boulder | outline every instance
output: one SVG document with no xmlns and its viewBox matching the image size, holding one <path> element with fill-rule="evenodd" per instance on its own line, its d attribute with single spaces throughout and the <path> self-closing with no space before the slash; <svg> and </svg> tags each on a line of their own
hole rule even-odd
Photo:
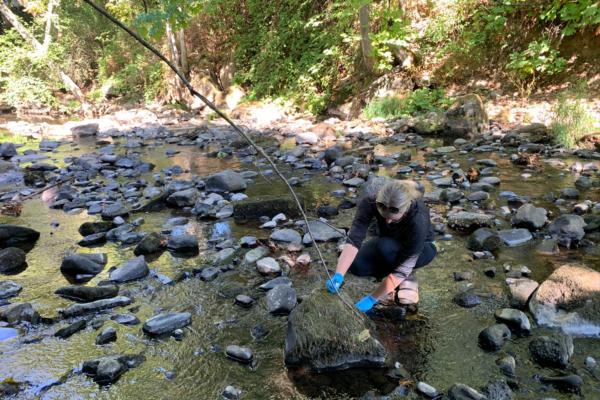
<svg viewBox="0 0 600 400">
<path fill-rule="evenodd" d="M 117 334 L 116 329 L 112 327 L 109 327 L 105 329 L 97 336 L 95 341 L 96 345 L 103 345 L 117 340 Z"/>
<path fill-rule="evenodd" d="M 297 297 L 295 289 L 293 287 L 285 285 L 277 285 L 267 293 L 266 299 L 267 309 L 271 314 L 280 315 L 287 315 L 293 310 L 297 303 Z"/>
<path fill-rule="evenodd" d="M 122 217 L 124 218 L 128 216 L 130 211 L 125 205 L 120 202 L 117 202 L 106 206 L 102 209 L 101 216 L 103 220 L 107 221 L 111 221 L 117 217 Z"/>
<path fill-rule="evenodd" d="M 504 324 L 495 324 L 481 331 L 478 338 L 479 344 L 484 350 L 495 351 L 499 350 L 503 346 L 506 341 L 511 338 L 511 333 L 508 327 Z"/>
<path fill-rule="evenodd" d="M 61 287 L 54 292 L 59 296 L 76 302 L 84 303 L 91 302 L 102 299 L 106 299 L 118 296 L 119 288 L 117 285 L 106 285 L 94 287 L 81 286 L 71 285 L 72 286 Z"/>
<path fill-rule="evenodd" d="M 307 223 L 313 235 L 315 241 L 320 242 L 324 242 L 341 239 L 341 238 L 345 237 L 345 230 L 335 228 L 321 221 L 317 220 L 312 220 Z M 306 232 L 303 238 L 303 244 L 311 244 L 312 242 L 311 238 L 306 227 L 304 229 L 305 233 Z"/>
<path fill-rule="evenodd" d="M 143 278 L 149 274 L 149 270 L 148 266 L 145 261 L 144 256 L 139 256 L 129 260 L 109 273 L 109 278 L 111 281 L 119 283 L 126 282 Z"/>
<path fill-rule="evenodd" d="M 525 313 L 519 310 L 507 308 L 496 310 L 495 317 L 497 321 L 507 325 L 512 331 L 518 335 L 526 336 L 530 334 L 531 329 L 531 325 L 529 319 Z"/>
<path fill-rule="evenodd" d="M 482 99 L 476 94 L 469 94 L 455 99 L 454 103 L 449 107 L 445 114 L 445 120 L 444 133 L 454 137 L 467 138 L 473 138 L 480 135 L 488 129 L 489 121 Z"/>
<path fill-rule="evenodd" d="M 181 208 L 184 207 L 190 207 L 194 206 L 198 197 L 198 192 L 196 188 L 189 188 L 189 189 L 178 191 L 173 193 L 167 197 L 167 203 L 173 206 Z"/>
<path fill-rule="evenodd" d="M 233 208 L 233 216 L 236 221 L 243 221 L 257 219 L 263 216 L 271 218 L 280 213 L 283 213 L 290 218 L 296 218 L 301 215 L 297 205 L 291 195 L 286 195 L 282 196 L 264 196 L 242 200 L 234 203 Z M 299 198 L 300 203 L 304 206 L 303 198 Z"/>
<path fill-rule="evenodd" d="M 507 247 L 514 247 L 519 246 L 528 242 L 533 239 L 532 235 L 529 230 L 522 228 L 515 229 L 507 229 L 498 231 L 498 235 Z"/>
<path fill-rule="evenodd" d="M 379 341 L 369 334 L 368 320 L 358 319 L 349 308 L 340 301 L 333 301 L 330 294 L 322 292 L 315 292 L 303 300 L 292 312 L 288 318 L 287 333 L 285 344 L 285 362 L 288 367 L 306 367 L 314 371 L 323 371 L 342 370 L 355 367 L 384 367 L 388 355 L 385 349 Z"/>
<path fill-rule="evenodd" d="M 0 250 L 0 273 L 4 273 L 4 274 L 16 272 L 23 269 L 26 263 L 26 253 L 19 248 L 13 247 L 9 247 L 4 249 Z"/>
<path fill-rule="evenodd" d="M 469 237 L 467 244 L 467 249 L 474 251 L 495 251 L 502 245 L 502 241 L 496 232 L 491 229 L 487 228 L 479 228 L 472 233 Z"/>
<path fill-rule="evenodd" d="M 11 304 L 0 310 L 0 320 L 4 320 L 10 324 L 14 324 L 22 322 L 37 323 L 39 320 L 39 314 L 33 307 L 30 303 L 15 303 Z"/>
<path fill-rule="evenodd" d="M 161 335 L 172 332 L 177 329 L 183 328 L 187 326 L 191 323 L 191 313 L 187 312 L 181 313 L 162 313 L 149 319 L 144 323 L 143 328 L 144 333 L 152 336 Z"/>
<path fill-rule="evenodd" d="M 508 285 L 510 293 L 510 302 L 511 306 L 518 308 L 524 308 L 527 304 L 532 294 L 539 286 L 538 282 L 528 278 L 507 278 L 506 281 Z"/>
<path fill-rule="evenodd" d="M 198 237 L 194 235 L 184 234 L 172 236 L 168 239 L 167 246 L 168 250 L 175 252 L 197 252 L 199 249 Z"/>
<path fill-rule="evenodd" d="M 280 275 L 282 271 L 280 265 L 276 260 L 271 257 L 266 257 L 261 259 L 256 262 L 256 266 L 259 273 L 263 275 Z"/>
<path fill-rule="evenodd" d="M 232 192 L 241 191 L 245 190 L 247 186 L 246 182 L 242 176 L 238 173 L 230 169 L 208 176 L 205 180 L 205 187 L 207 191 L 218 192 Z"/>
<path fill-rule="evenodd" d="M 600 272 L 584 266 L 576 265 L 563 265 L 554 271 L 540 286 L 530 301 L 529 306 L 530 311 L 539 325 L 561 328 L 566 333 L 579 336 L 600 336 Z"/>
<path fill-rule="evenodd" d="M 40 235 L 40 233 L 30 228 L 8 224 L 0 224 L 0 248 L 12 247 L 27 248 L 32 247 L 38 239 Z"/>
<path fill-rule="evenodd" d="M 22 289 L 21 285 L 20 285 L 15 282 L 11 281 L 0 281 L 0 300 L 5 299 L 7 299 L 12 297 L 17 296 Z"/>
<path fill-rule="evenodd" d="M 60 269 L 63 274 L 69 277 L 74 277 L 77 281 L 88 279 L 96 275 L 102 271 L 107 262 L 106 254 L 101 253 L 95 254 L 76 253 L 69 255 L 63 259 Z"/>
<path fill-rule="evenodd" d="M 534 231 L 541 229 L 547 222 L 547 212 L 544 208 L 536 207 L 532 203 L 528 203 L 521 206 L 517 211 L 515 215 L 512 220 L 512 225 L 518 228 L 524 228 L 529 230 Z"/>
<path fill-rule="evenodd" d="M 81 121 L 83 122 L 76 123 L 75 125 L 71 125 L 71 133 L 75 136 L 83 137 L 88 136 L 93 136 L 97 134 L 99 129 L 99 124 L 96 122 Z"/>
<path fill-rule="evenodd" d="M 137 245 L 134 250 L 134 254 L 137 256 L 151 254 L 159 252 L 165 248 L 163 242 L 164 238 L 159 234 L 155 232 L 151 232 L 145 236 Z"/>
<path fill-rule="evenodd" d="M 529 345 L 529 351 L 534 361 L 543 367 L 556 368 L 561 368 L 563 369 L 567 367 L 574 350 L 572 338 L 570 336 L 560 335 L 555 335 L 553 336 L 542 336 L 532 339 Z"/>
<path fill-rule="evenodd" d="M 586 224 L 584 220 L 581 216 L 572 214 L 566 214 L 559 217 L 551 223 L 548 229 L 553 236 L 557 238 L 559 244 L 568 247 L 575 245 L 584 237 L 585 233 L 584 228 Z"/>
<path fill-rule="evenodd" d="M 288 229 L 282 229 L 276 230 L 270 235 L 270 239 L 278 242 L 293 243 L 300 243 L 302 239 L 300 235 L 296 230 L 287 228 Z"/>
<path fill-rule="evenodd" d="M 468 231 L 472 231 L 479 228 L 484 227 L 491 227 L 493 224 L 494 216 L 479 213 L 460 211 L 460 212 L 452 214 L 448 216 L 448 226 L 452 228 L 457 230 Z"/>
<path fill-rule="evenodd" d="M 426 114 L 417 116 L 411 119 L 410 124 L 415 131 L 416 132 L 421 135 L 430 135 L 437 134 L 443 131 L 446 124 L 446 118 L 443 112 L 437 112 L 433 111 Z"/>
</svg>

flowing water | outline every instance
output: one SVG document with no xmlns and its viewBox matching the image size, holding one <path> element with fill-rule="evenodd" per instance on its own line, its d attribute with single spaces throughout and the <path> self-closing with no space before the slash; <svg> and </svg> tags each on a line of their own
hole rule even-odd
<svg viewBox="0 0 600 400">
<path fill-rule="evenodd" d="M 217 399 L 228 384 L 238 386 L 246 399 L 264 399 L 349 398 L 373 389 L 386 392 L 394 388 L 381 371 L 360 371 L 313 375 L 287 371 L 282 360 L 287 318 L 268 315 L 258 284 L 264 283 L 254 270 L 238 265 L 209 284 L 196 278 L 183 279 L 191 270 L 210 263 L 213 252 L 206 243 L 227 230 L 236 239 L 249 234 L 266 239 L 269 233 L 252 224 L 237 225 L 231 220 L 218 222 L 195 222 L 192 218 L 186 229 L 199 237 L 202 248 L 198 257 L 179 258 L 165 252 L 148 264 L 157 274 L 171 278 L 176 283 L 165 285 L 153 277 L 122 285 L 120 292 L 135 299 L 133 304 L 112 313 L 133 312 L 142 322 L 160 311 L 190 311 L 194 317 L 181 342 L 172 338 L 150 339 L 142 334 L 140 326 L 117 325 L 107 313 L 104 327 L 116 326 L 118 342 L 101 347 L 94 344 L 98 332 L 89 327 L 66 340 L 53 337 L 53 333 L 65 324 L 39 325 L 23 334 L 10 328 L 0 327 L 0 380 L 26 383 L 18 398 L 67 399 Z M 478 347 L 477 336 L 482 329 L 494 323 L 493 310 L 506 304 L 505 287 L 501 272 L 493 280 L 480 273 L 486 266 L 527 265 L 533 272 L 532 278 L 542 282 L 560 263 L 576 261 L 600 271 L 600 252 L 597 247 L 584 251 L 562 252 L 559 256 L 541 257 L 533 250 L 539 241 L 513 249 L 503 249 L 496 260 L 467 261 L 471 253 L 465 248 L 465 238 L 457 235 L 451 242 L 438 242 L 440 253 L 432 264 L 418 271 L 421 293 L 419 317 L 403 322 L 379 321 L 377 334 L 393 352 L 393 360 L 399 360 L 416 378 L 427 382 L 442 390 L 459 381 L 477 389 L 490 380 L 502 378 L 494 360 L 507 353 L 515 356 L 522 389 L 516 397 L 536 399 L 546 396 L 561 399 L 578 398 L 544 388 L 535 378 L 536 374 L 554 374 L 530 362 L 527 349 L 528 339 L 512 339 L 499 354 L 486 353 Z M 83 222 L 97 220 L 84 212 L 72 215 L 47 207 L 50 196 L 46 194 L 25 203 L 20 217 L 0 216 L 0 222 L 24 225 L 41 232 L 40 239 L 27 256 L 28 268 L 20 274 L 2 278 L 14 280 L 24 288 L 14 301 L 31 302 L 41 315 L 50 317 L 71 303 L 53 294 L 56 289 L 68 284 L 59 269 L 62 258 L 72 251 L 108 253 L 109 262 L 105 270 L 88 284 L 93 285 L 108 277 L 108 269 L 133 257 L 133 247 L 122 247 L 111 242 L 99 248 L 81 248 L 75 244 L 81 237 L 77 230 Z M 485 153 L 476 158 L 493 158 L 498 163 L 502 189 L 529 196 L 538 204 L 556 212 L 556 207 L 541 200 L 548 192 L 573 185 L 574 175 L 545 165 L 528 180 L 521 177 L 522 170 L 512 165 L 504 155 Z M 254 165 L 243 165 L 236 159 L 207 158 L 206 151 L 192 147 L 159 144 L 139 149 L 144 160 L 156 164 L 155 171 L 177 164 L 194 174 L 203 176 L 227 168 L 254 169 Z M 84 360 L 112 354 L 143 354 L 145 361 L 139 366 L 125 373 L 117 383 L 103 388 L 78 372 Z M 600 398 L 600 380 L 582 367 L 585 356 L 600 359 L 599 339 L 576 339 L 572 364 L 585 380 L 582 396 L 589 399 Z M 451 302 L 460 285 L 452 280 L 452 272 L 467 269 L 479 271 L 474 280 L 475 286 L 487 294 L 483 304 L 473 309 L 463 309 Z M 310 206 L 332 200 L 329 192 L 342 187 L 317 174 L 298 190 Z M 324 286 L 323 272 L 314 260 L 310 269 L 289 271 L 300 297 Z M 285 194 L 286 190 L 274 175 L 265 179 L 259 175 L 246 192 L 250 197 Z M 158 212 L 138 214 L 146 220 L 140 229 L 145 232 L 159 231 L 167 219 L 181 214 L 176 210 L 166 209 Z M 255 363 L 243 365 L 227 359 L 223 351 L 231 343 L 253 348 Z M 93 142 L 64 145 L 48 156 L 61 166 L 64 157 L 83 154 L 93 150 Z M 240 292 L 259 300 L 249 311 L 234 305 L 233 298 Z M 348 227 L 354 212 L 351 208 L 332 220 L 336 226 Z M 323 248 L 331 269 L 335 266 L 335 244 L 324 244 Z M 353 298 L 364 295 L 354 283 L 360 280 L 349 277 L 347 289 Z M 400 145 L 380 147 L 376 151 L 391 154 L 405 148 Z M 455 158 L 466 171 L 469 156 L 455 154 Z M 164 156 L 166 148 L 175 148 L 181 152 L 170 159 Z M 600 200 L 597 190 L 583 193 L 592 200 Z M 423 159 L 423 153 L 412 147 L 413 159 Z M 304 178 L 304 170 L 286 171 L 291 174 Z M 379 170 L 380 174 L 395 174 L 395 168 Z M 541 328 L 534 328 L 535 336 L 546 331 Z M 36 148 L 34 141 L 24 145 Z"/>
</svg>

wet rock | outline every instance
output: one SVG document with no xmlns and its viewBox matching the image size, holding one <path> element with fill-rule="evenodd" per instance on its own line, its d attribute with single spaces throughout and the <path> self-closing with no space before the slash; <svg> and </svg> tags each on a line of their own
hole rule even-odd
<svg viewBox="0 0 600 400">
<path fill-rule="evenodd" d="M 13 247 L 26 248 L 31 246 L 39 239 L 40 233 L 30 228 L 8 224 L 0 224 L 0 247 L 2 248 Z"/>
<path fill-rule="evenodd" d="M 418 382 L 416 388 L 417 392 L 418 392 L 424 396 L 431 399 L 436 398 L 439 394 L 438 390 L 432 386 L 424 382 L 419 381 L 421 382 Z"/>
<path fill-rule="evenodd" d="M 533 231 L 541 229 L 547 222 L 547 212 L 544 208 L 536 207 L 532 204 L 528 203 L 520 207 L 519 208 L 516 213 L 512 220 L 512 225 L 519 228 L 524 228 Z"/>
<path fill-rule="evenodd" d="M 471 193 L 467 196 L 467 200 L 474 202 L 478 202 L 487 200 L 489 199 L 489 195 L 487 192 L 483 191 L 476 191 Z"/>
<path fill-rule="evenodd" d="M 33 306 L 29 303 L 15 303 L 11 304 L 0 310 L 0 319 L 4 320 L 10 324 L 15 324 L 21 322 L 27 322 L 35 324 L 39 321 L 39 316 L 38 312 L 34 310 Z"/>
<path fill-rule="evenodd" d="M 0 281 L 0 300 L 9 298 L 14 297 L 18 295 L 22 289 L 21 285 L 20 285 L 15 282 L 7 280 L 8 281 Z"/>
<path fill-rule="evenodd" d="M 239 389 L 233 386 L 230 385 L 226 387 L 225 388 L 221 394 L 222 398 L 226 400 L 239 400 L 241 397 L 242 391 Z"/>
<path fill-rule="evenodd" d="M 245 236 L 240 239 L 239 243 L 241 247 L 246 248 L 253 248 L 257 246 L 258 242 L 257 243 L 257 238 L 253 236 Z"/>
<path fill-rule="evenodd" d="M 101 213 L 102 219 L 106 221 L 111 221 L 115 218 L 119 216 L 124 218 L 128 216 L 130 211 L 127 207 L 120 202 L 117 202 L 104 207 Z"/>
<path fill-rule="evenodd" d="M 116 331 L 113 327 L 109 327 L 105 329 L 96 337 L 95 341 L 96 345 L 104 345 L 113 342 L 117 340 L 117 333 Z"/>
<path fill-rule="evenodd" d="M 95 122 L 90 122 L 82 121 L 71 126 L 70 128 L 72 135 L 81 137 L 92 136 L 97 135 L 99 128 L 99 124 Z"/>
<path fill-rule="evenodd" d="M 506 281 L 508 285 L 511 296 L 510 302 L 511 306 L 518 308 L 524 308 L 527 304 L 532 294 L 539 286 L 538 282 L 528 278 L 507 278 Z"/>
<path fill-rule="evenodd" d="M 452 386 L 448 391 L 447 395 L 450 400 L 488 400 L 485 396 L 474 389 L 470 387 L 463 384 L 457 383 Z"/>
<path fill-rule="evenodd" d="M 62 339 L 66 339 L 78 332 L 86 328 L 87 324 L 85 320 L 80 320 L 68 326 L 58 330 L 54 335 L 54 336 L 59 338 Z"/>
<path fill-rule="evenodd" d="M 498 235 L 507 247 L 514 247 L 519 246 L 528 242 L 533 239 L 533 237 L 529 230 L 522 228 L 515 229 L 507 229 L 498 231 Z"/>
<path fill-rule="evenodd" d="M 574 214 L 566 214 L 559 217 L 551 223 L 548 229 L 551 234 L 557 238 L 559 244 L 566 247 L 570 247 L 580 241 L 584 237 L 585 233 L 584 228 L 586 224 L 582 217 Z"/>
<path fill-rule="evenodd" d="M 453 302 L 458 305 L 465 308 L 472 308 L 476 306 L 481 304 L 481 298 L 477 295 L 469 291 L 466 291 L 456 294 L 453 299 Z"/>
<path fill-rule="evenodd" d="M 181 253 L 190 252 L 197 252 L 199 249 L 198 239 L 196 236 L 187 234 L 182 234 L 178 235 L 172 236 L 168 239 L 167 246 L 168 250 L 175 252 L 183 252 Z"/>
<path fill-rule="evenodd" d="M 198 196 L 198 191 L 194 188 L 190 188 L 185 190 L 175 192 L 168 196 L 166 200 L 168 204 L 179 208 L 186 207 L 190 207 L 194 206 L 197 200 Z"/>
<path fill-rule="evenodd" d="M 236 345 L 228 345 L 226 348 L 226 356 L 231 359 L 232 359 L 241 363 L 248 364 L 252 362 L 253 358 L 253 353 L 251 349 L 247 347 L 243 347 Z"/>
<path fill-rule="evenodd" d="M 117 381 L 121 375 L 128 370 L 141 364 L 144 360 L 144 356 L 136 356 L 114 355 L 99 358 L 97 359 L 85 361 L 82 366 L 82 372 L 87 375 L 93 378 L 95 382 L 101 385 L 108 385 Z"/>
<path fill-rule="evenodd" d="M 287 286 L 292 287 L 292 281 L 287 277 L 278 277 L 273 279 L 272 279 L 263 284 L 259 286 L 260 289 L 264 291 L 269 291 L 279 285 L 283 285 Z"/>
<path fill-rule="evenodd" d="M 65 309 L 60 312 L 65 318 L 69 318 L 113 308 L 125 306 L 131 304 L 132 300 L 130 298 L 123 296 L 118 296 L 113 298 L 98 300 L 93 302 L 87 303 L 77 304 L 73 304 L 69 306 Z"/>
<path fill-rule="evenodd" d="M 467 249 L 474 251 L 494 251 L 498 249 L 502 245 L 502 241 L 496 232 L 488 228 L 479 228 L 472 233 L 469 238 L 467 244 Z"/>
<path fill-rule="evenodd" d="M 359 177 L 352 177 L 354 178 L 347 179 L 342 182 L 345 185 L 351 187 L 358 187 L 362 186 L 365 182 L 365 180 Z"/>
<path fill-rule="evenodd" d="M 0 143 L 0 157 L 5 158 L 10 158 L 18 154 L 17 153 L 16 147 L 13 143 L 5 142 L 4 143 Z"/>
<path fill-rule="evenodd" d="M 106 234 L 105 232 L 98 232 L 100 233 L 91 234 L 86 236 L 78 242 L 76 243 L 79 245 L 83 247 L 89 247 L 102 244 L 106 242 L 107 241 Z"/>
<path fill-rule="evenodd" d="M 547 336 L 542 336 L 532 339 L 529 345 L 529 351 L 534 361 L 543 367 L 556 368 L 566 368 L 573 353 L 573 342 L 570 336 L 560 335 L 556 335 L 551 337 Z"/>
<path fill-rule="evenodd" d="M 529 303 L 529 308 L 538 324 L 548 326 L 561 328 L 565 333 L 574 334 L 580 336 L 600 336 L 600 272 L 584 266 L 566 264 L 558 268 L 542 283 Z"/>
<path fill-rule="evenodd" d="M 531 325 L 529 319 L 526 314 L 519 310 L 507 308 L 496 310 L 495 315 L 496 320 L 505 324 L 516 334 L 526 336 L 530 334 L 531 330 Z"/>
<path fill-rule="evenodd" d="M 300 213 L 297 204 L 291 196 L 286 195 L 284 196 L 263 196 L 256 198 L 251 198 L 234 203 L 233 213 L 234 219 L 238 221 L 243 221 L 257 219 L 263 216 L 273 217 L 280 212 L 291 218 L 300 217 Z M 304 206 L 303 198 L 299 198 L 300 202 Z"/>
<path fill-rule="evenodd" d="M 137 245 L 134 250 L 134 254 L 137 256 L 151 254 L 159 252 L 164 248 L 163 242 L 164 240 L 163 236 L 155 232 L 151 232 L 145 236 Z"/>
<path fill-rule="evenodd" d="M 576 375 L 567 375 L 569 376 L 549 377 L 540 376 L 540 381 L 543 383 L 549 384 L 555 387 L 561 391 L 568 392 L 579 393 L 583 384 L 583 380 L 580 376 Z"/>
<path fill-rule="evenodd" d="M 109 277 L 111 281 L 120 283 L 140 279 L 148 275 L 149 274 L 149 270 L 148 266 L 145 261 L 144 256 L 139 256 L 129 260 L 112 271 L 110 272 Z"/>
<path fill-rule="evenodd" d="M 128 314 L 118 314 L 111 316 L 111 320 L 119 324 L 129 326 L 137 325 L 141 322 L 140 321 L 134 314 L 126 313 Z"/>
<path fill-rule="evenodd" d="M 580 195 L 579 191 L 575 188 L 564 188 L 560 190 L 560 197 L 564 199 L 578 199 Z"/>
<path fill-rule="evenodd" d="M 225 248 L 221 250 L 216 254 L 214 259 L 216 264 L 222 264 L 227 262 L 231 260 L 235 253 L 235 249 L 231 248 Z"/>
<path fill-rule="evenodd" d="M 22 270 L 26 262 L 26 253 L 19 248 L 13 247 L 8 247 L 0 250 L 0 272 L 5 274 Z"/>
<path fill-rule="evenodd" d="M 162 313 L 149 319 L 144 323 L 143 328 L 144 333 L 153 336 L 161 335 L 169 333 L 177 329 L 181 329 L 187 326 L 191 323 L 191 313 L 187 312 L 181 313 Z"/>
<path fill-rule="evenodd" d="M 245 308 L 249 308 L 253 305 L 254 301 L 255 300 L 250 297 L 246 295 L 245 295 L 239 294 L 241 295 L 236 296 L 235 300 L 235 304 Z"/>
<path fill-rule="evenodd" d="M 516 362 L 513 356 L 508 355 L 496 360 L 496 364 L 498 365 L 501 372 L 508 377 L 512 378 L 516 376 Z"/>
<path fill-rule="evenodd" d="M 286 285 L 277 285 L 267 293 L 266 300 L 267 309 L 271 314 L 280 315 L 287 315 L 293 310 L 297 303 L 297 296 L 294 288 Z"/>
<path fill-rule="evenodd" d="M 72 286 L 61 287 L 54 292 L 61 297 L 74 301 L 84 303 L 115 297 L 118 295 L 119 289 L 118 285 L 106 285 L 94 287 L 70 285 Z"/>
<path fill-rule="evenodd" d="M 285 362 L 288 367 L 300 367 L 304 366 L 313 371 L 321 371 L 342 370 L 354 367 L 384 367 L 387 355 L 386 350 L 377 339 L 370 335 L 365 321 L 357 319 L 351 310 L 339 301 L 332 301 L 328 293 L 315 292 L 302 301 L 289 316 L 285 346 Z"/>
<path fill-rule="evenodd" d="M 208 267 L 201 270 L 200 277 L 203 281 L 209 282 L 215 280 L 221 272 L 218 268 L 214 267 Z"/>
<path fill-rule="evenodd" d="M 270 257 L 266 257 L 256 261 L 257 271 L 263 275 L 279 275 L 282 271 L 280 266 L 278 262 L 274 259 Z"/>
<path fill-rule="evenodd" d="M 274 231 L 270 236 L 271 240 L 288 243 L 295 242 L 300 243 L 302 239 L 301 235 L 297 231 L 293 229 L 280 229 Z"/>
<path fill-rule="evenodd" d="M 75 253 L 67 256 L 63 260 L 60 268 L 62 273 L 67 276 L 74 277 L 78 280 L 84 280 L 93 277 L 102 271 L 107 262 L 107 255 L 102 253 L 94 254 Z"/>
<path fill-rule="evenodd" d="M 320 242 L 324 242 L 341 239 L 345 236 L 345 232 L 341 229 L 334 228 L 325 223 L 321 221 L 311 220 L 313 221 L 309 221 L 308 225 L 315 241 Z M 311 244 L 312 242 L 311 238 L 305 226 L 305 234 L 303 238 L 303 244 Z"/>
<path fill-rule="evenodd" d="M 540 242 L 536 248 L 536 253 L 542 255 L 557 255 L 559 252 L 558 244 L 556 240 L 554 239 L 545 239 Z"/>
<path fill-rule="evenodd" d="M 589 370 L 593 370 L 596 368 L 597 364 L 596 360 L 593 357 L 589 356 L 585 359 L 584 363 L 587 369 L 588 368 Z"/>
<path fill-rule="evenodd" d="M 103 232 L 106 232 L 112 229 L 113 225 L 111 221 L 99 221 L 97 222 L 86 222 L 81 225 L 78 230 L 82 236 L 86 236 Z"/>
<path fill-rule="evenodd" d="M 246 182 L 242 176 L 234 171 L 230 169 L 208 176 L 205 180 L 205 187 L 207 191 L 218 192 L 234 192 L 241 191 L 245 190 L 247 186 Z"/>
<path fill-rule="evenodd" d="M 503 346 L 506 341 L 511 338 L 511 334 L 509 328 L 504 324 L 495 324 L 481 331 L 478 338 L 479 344 L 484 350 L 495 351 L 499 350 Z"/>
<path fill-rule="evenodd" d="M 467 212 L 462 211 L 457 213 L 449 215 L 448 218 L 448 226 L 454 229 L 458 230 L 471 231 L 483 227 L 491 227 L 493 224 L 494 217 L 490 215 L 482 214 L 479 213 Z"/>
<path fill-rule="evenodd" d="M 244 257 L 244 263 L 250 265 L 254 264 L 255 263 L 260 259 L 264 257 L 268 254 L 269 254 L 269 248 L 265 247 L 260 246 L 262 247 L 257 247 L 247 252 Z"/>
<path fill-rule="evenodd" d="M 487 400 L 511 400 L 514 398 L 514 394 L 509 386 L 506 381 L 502 380 L 496 380 L 498 381 L 489 382 L 486 386 L 482 388 L 482 393 Z"/>
</svg>

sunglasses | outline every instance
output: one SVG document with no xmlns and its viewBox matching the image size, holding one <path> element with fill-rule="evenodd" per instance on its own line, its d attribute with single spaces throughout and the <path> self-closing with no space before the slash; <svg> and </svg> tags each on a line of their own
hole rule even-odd
<svg viewBox="0 0 600 400">
<path fill-rule="evenodd" d="M 400 213 L 401 210 L 399 208 L 395 207 L 389 207 L 383 203 L 379 202 L 376 202 L 376 205 L 378 209 L 384 213 L 396 214 Z"/>
</svg>

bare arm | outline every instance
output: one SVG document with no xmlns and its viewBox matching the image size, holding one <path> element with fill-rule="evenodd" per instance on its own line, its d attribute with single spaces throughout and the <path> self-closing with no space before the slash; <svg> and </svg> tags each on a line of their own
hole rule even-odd
<svg viewBox="0 0 600 400">
<path fill-rule="evenodd" d="M 418 255 L 415 255 L 408 258 L 390 274 L 382 282 L 378 287 L 371 295 L 378 300 L 383 300 L 392 292 L 411 274 L 414 267 L 418 258 Z"/>
<path fill-rule="evenodd" d="M 356 256 L 359 250 L 353 245 L 348 243 L 344 245 L 344 246 L 338 260 L 336 268 L 336 272 L 344 276 L 350 267 Z"/>
</svg>

